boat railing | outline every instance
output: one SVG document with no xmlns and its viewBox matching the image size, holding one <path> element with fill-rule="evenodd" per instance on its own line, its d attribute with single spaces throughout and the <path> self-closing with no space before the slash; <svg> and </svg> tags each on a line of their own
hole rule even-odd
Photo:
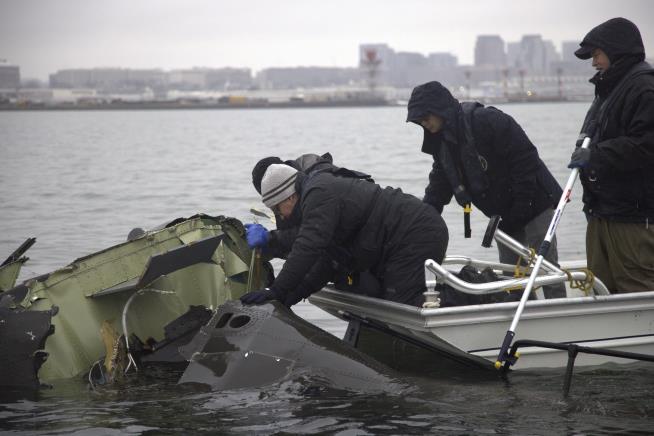
<svg viewBox="0 0 654 436">
<path fill-rule="evenodd" d="M 436 290 L 436 284 L 446 284 L 457 290 L 468 294 L 481 295 L 505 291 L 523 290 L 529 281 L 529 270 L 523 277 L 519 277 L 483 283 L 470 283 L 461 279 L 452 271 L 444 266 L 461 265 L 469 265 L 479 269 L 488 268 L 505 273 L 513 273 L 516 269 L 516 265 L 507 264 L 476 259 L 466 256 L 446 256 L 441 265 L 432 260 L 425 261 L 425 273 L 427 292 L 425 292 L 426 307 L 437 307 L 439 294 Z M 588 270 L 584 268 L 578 268 L 564 270 L 547 260 L 543 260 L 542 268 L 534 283 L 536 287 L 568 282 L 585 283 L 591 284 L 590 289 L 596 295 L 609 295 L 609 291 L 603 283 Z M 497 243 L 503 245 L 518 255 L 523 263 L 528 267 L 533 264 L 535 253 L 502 231 L 498 229 L 494 231 L 493 237 Z M 429 279 L 431 273 L 433 279 Z"/>
</svg>

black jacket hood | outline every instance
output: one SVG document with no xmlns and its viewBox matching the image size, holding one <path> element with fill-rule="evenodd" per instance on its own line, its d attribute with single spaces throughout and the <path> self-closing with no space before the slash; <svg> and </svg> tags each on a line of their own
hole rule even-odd
<svg viewBox="0 0 654 436">
<path fill-rule="evenodd" d="M 433 81 L 418 86 L 413 89 L 408 105 L 408 109 L 407 122 L 413 122 L 417 124 L 429 114 L 437 115 L 445 120 L 446 124 L 453 125 L 460 107 L 458 100 L 454 98 L 450 92 L 437 81 Z"/>
<path fill-rule="evenodd" d="M 605 52 L 611 62 L 614 63 L 621 58 L 627 56 L 637 56 L 641 62 L 645 57 L 644 47 L 639 29 L 634 23 L 624 18 L 613 18 L 595 27 L 585 36 L 580 44 L 580 48 L 574 54 L 581 59 L 587 59 L 591 58 L 591 52 L 593 48 L 598 48 Z"/>
</svg>

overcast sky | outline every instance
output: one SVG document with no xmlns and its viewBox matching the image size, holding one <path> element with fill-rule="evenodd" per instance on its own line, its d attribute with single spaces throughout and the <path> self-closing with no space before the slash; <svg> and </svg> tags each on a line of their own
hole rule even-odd
<svg viewBox="0 0 654 436">
<path fill-rule="evenodd" d="M 518 41 L 523 34 L 541 34 L 543 38 L 553 40 L 559 50 L 561 41 L 581 39 L 592 27 L 612 17 L 622 16 L 635 22 L 641 30 L 648 58 L 654 54 L 654 2 L 647 0 L 399 0 L 65 0 L 0 0 L 0 58 L 10 64 L 20 66 L 22 78 L 47 79 L 47 74 L 66 68 L 115 67 L 175 69 L 198 66 L 215 67 L 249 67 L 254 71 L 273 66 L 357 66 L 359 43 L 386 43 L 396 51 L 435 52 L 451 52 L 464 64 L 472 63 L 476 36 L 480 34 L 499 34 L 506 41 Z"/>
</svg>

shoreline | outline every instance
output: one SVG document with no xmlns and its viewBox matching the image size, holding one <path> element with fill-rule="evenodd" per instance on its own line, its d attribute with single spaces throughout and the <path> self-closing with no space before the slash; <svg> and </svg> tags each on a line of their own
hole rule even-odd
<svg viewBox="0 0 654 436">
<path fill-rule="evenodd" d="M 0 103 L 0 111 L 80 111 L 145 110 L 183 110 L 187 109 L 198 110 L 249 109 L 290 109 L 313 108 L 341 108 L 406 106 L 406 102 L 401 100 L 371 99 L 358 99 L 354 100 L 290 101 L 273 102 L 256 100 L 237 102 L 195 101 L 176 100 L 172 101 L 147 101 L 131 102 L 125 101 L 60 103 L 10 102 Z M 592 102 L 591 98 L 553 96 L 548 97 L 480 98 L 461 98 L 460 101 L 478 101 L 486 105 L 501 104 L 550 103 L 561 103 Z"/>
<path fill-rule="evenodd" d="M 167 101 L 125 102 L 126 101 L 95 103 L 63 103 L 51 104 L 26 102 L 20 103 L 0 103 L 0 111 L 28 111 L 32 110 L 49 111 L 84 110 L 168 110 L 191 109 L 204 110 L 227 109 L 268 109 L 301 108 L 377 107 L 398 106 L 397 102 L 389 100 L 345 100 L 341 101 L 297 101 L 269 102 L 257 101 L 234 103 L 207 102 Z"/>
</svg>

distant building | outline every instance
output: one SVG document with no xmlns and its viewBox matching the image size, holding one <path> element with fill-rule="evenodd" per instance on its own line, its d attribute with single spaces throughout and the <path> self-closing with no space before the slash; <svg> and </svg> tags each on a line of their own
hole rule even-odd
<svg viewBox="0 0 654 436">
<path fill-rule="evenodd" d="M 167 75 L 168 79 L 168 85 L 171 89 L 186 90 L 200 90 L 206 88 L 206 70 L 198 68 L 194 68 L 192 69 L 171 70 Z"/>
<path fill-rule="evenodd" d="M 91 81 L 91 73 L 89 69 L 64 69 L 66 70 L 61 70 L 49 75 L 49 83 L 51 88 L 62 89 L 80 88 L 88 85 Z"/>
<path fill-rule="evenodd" d="M 520 68 L 521 58 L 521 42 L 507 42 L 507 65 L 508 67 L 517 69 Z"/>
<path fill-rule="evenodd" d="M 546 60 L 545 58 L 546 68 L 549 70 L 551 63 L 561 61 L 561 56 L 554 45 L 553 41 L 549 40 L 543 40 L 544 47 L 545 51 Z"/>
<path fill-rule="evenodd" d="M 519 67 L 531 74 L 545 73 L 548 69 L 547 60 L 547 52 L 543 41 L 541 35 L 524 35 L 520 42 Z"/>
<path fill-rule="evenodd" d="M 127 69 L 127 75 L 126 80 L 128 85 L 139 88 L 143 88 L 147 87 L 154 88 L 164 86 L 167 82 L 167 74 L 160 69 Z"/>
<path fill-rule="evenodd" d="M 431 68 L 438 69 L 455 68 L 458 64 L 458 58 L 450 53 L 442 52 L 436 52 L 428 54 L 428 61 Z"/>
<path fill-rule="evenodd" d="M 505 44 L 503 39 L 498 35 L 479 35 L 476 41 L 475 48 L 474 65 L 478 67 L 490 66 L 501 67 L 506 66 L 507 58 L 506 60 Z"/>
<path fill-rule="evenodd" d="M 158 69 L 146 69 L 142 70 L 117 68 L 94 68 L 92 69 L 70 69 L 60 70 L 54 73 L 49 76 L 50 87 L 57 89 L 70 89 L 85 88 L 96 89 L 105 92 L 139 92 L 148 87 L 161 87 L 165 82 L 165 77 L 163 71 Z"/>
<path fill-rule="evenodd" d="M 289 67 L 287 68 L 266 68 L 259 72 L 256 77 L 256 81 L 259 86 L 264 89 L 285 89 L 301 87 L 305 88 L 338 86 L 346 85 L 361 81 L 361 72 L 356 68 L 320 67 Z"/>
<path fill-rule="evenodd" d="M 395 68 L 395 51 L 386 44 L 360 44 L 359 47 L 358 60 L 359 58 L 358 66 L 360 71 L 361 79 L 369 89 L 374 90 L 379 84 L 387 85 L 391 83 L 390 74 Z"/>
<path fill-rule="evenodd" d="M 57 89 L 68 89 L 87 88 L 96 89 L 104 93 L 140 93 L 148 89 L 158 92 L 164 89 L 199 90 L 249 89 L 252 85 L 252 78 L 250 69 L 244 68 L 222 68 L 218 69 L 208 68 L 197 68 L 177 70 L 166 72 L 160 69 L 93 68 L 94 69 L 70 69 L 62 70 L 50 75 L 50 87 Z"/>
<path fill-rule="evenodd" d="M 573 54 L 579 47 L 579 41 L 563 41 L 561 47 L 561 60 L 564 62 L 574 62 L 580 60 Z"/>
<path fill-rule="evenodd" d="M 579 47 L 579 41 L 563 41 L 561 47 L 561 58 L 560 62 L 555 62 L 550 64 L 553 73 L 559 73 L 564 76 L 572 76 L 591 77 L 594 73 L 589 61 L 579 59 L 573 54 Z"/>
<path fill-rule="evenodd" d="M 378 61 L 381 70 L 387 70 L 392 68 L 395 56 L 395 51 L 386 44 L 361 44 L 359 47 L 359 68 L 364 68 L 368 66 L 371 61 Z"/>
<path fill-rule="evenodd" d="M 206 73 L 206 85 L 208 89 L 213 90 L 248 89 L 253 86 L 253 78 L 251 70 L 248 68 L 220 68 L 218 69 L 208 69 Z"/>
<path fill-rule="evenodd" d="M 20 88 L 20 68 L 16 66 L 0 64 L 0 89 L 13 90 Z"/>
<path fill-rule="evenodd" d="M 411 87 L 434 78 L 427 59 L 424 55 L 414 52 L 397 52 L 394 59 L 393 68 L 388 72 L 388 76 L 391 85 L 399 87 Z"/>
<path fill-rule="evenodd" d="M 431 53 L 427 56 L 416 52 L 396 52 L 385 44 L 360 44 L 359 49 L 359 66 L 362 78 L 368 82 L 374 81 L 374 85 L 381 85 L 399 88 L 411 88 L 427 81 L 436 80 L 448 83 L 457 75 L 456 71 L 458 62 L 457 57 L 449 53 Z"/>
</svg>

